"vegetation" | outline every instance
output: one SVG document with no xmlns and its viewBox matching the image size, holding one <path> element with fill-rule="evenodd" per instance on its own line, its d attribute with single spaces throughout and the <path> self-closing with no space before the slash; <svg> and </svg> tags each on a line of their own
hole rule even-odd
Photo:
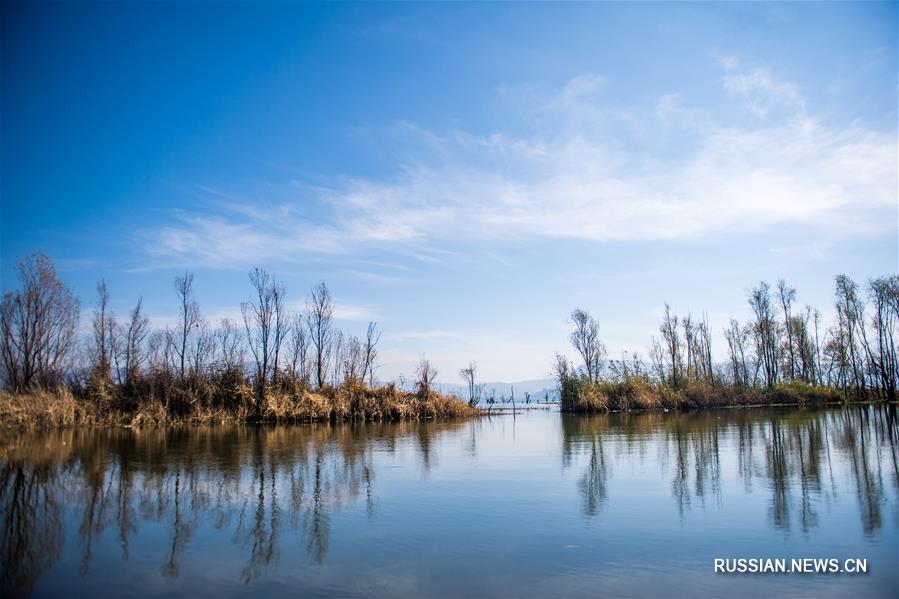
<svg viewBox="0 0 899 599">
<path fill-rule="evenodd" d="M 659 329 L 661 340 L 653 339 L 648 364 L 635 354 L 616 360 L 606 360 L 607 351 L 599 336 L 599 325 L 588 312 L 579 308 L 572 313 L 571 343 L 583 361 L 579 368 L 557 353 L 555 368 L 562 411 L 585 412 L 674 409 L 781 404 L 821 404 L 860 400 L 896 401 L 899 382 L 899 351 L 899 276 L 892 275 L 870 280 L 866 291 L 872 306 L 870 316 L 857 284 L 844 274 L 835 278 L 835 323 L 822 331 L 822 315 L 813 308 L 794 309 L 796 291 L 780 279 L 773 299 L 769 285 L 762 281 L 747 298 L 754 318 L 743 326 L 732 318 L 723 332 L 728 348 L 727 362 L 717 363 L 712 356 L 711 328 L 707 318 L 679 317 L 667 303 Z"/>
<path fill-rule="evenodd" d="M 38 253 L 17 264 L 21 288 L 5 294 L 0 305 L 0 380 L 5 391 L 0 392 L 0 429 L 20 429 L 100 423 L 150 425 L 184 422 L 290 422 L 320 420 L 439 418 L 473 415 L 477 410 L 454 397 L 443 396 L 433 388 L 436 371 L 424 357 L 417 368 L 417 383 L 412 391 L 374 382 L 380 334 L 375 323 L 369 323 L 365 341 L 345 334 L 334 326 L 332 298 L 324 282 L 312 289 L 306 309 L 297 315 L 287 310 L 285 286 L 259 267 L 250 272 L 251 298 L 241 305 L 242 324 L 226 319 L 212 325 L 205 320 L 195 299 L 193 273 L 177 276 L 173 284 L 179 307 L 177 325 L 153 331 L 140 299 L 122 321 L 110 310 L 110 294 L 104 280 L 97 285 L 98 297 L 91 316 L 89 334 L 79 333 L 79 302 L 60 280 L 50 259 Z"/>
</svg>

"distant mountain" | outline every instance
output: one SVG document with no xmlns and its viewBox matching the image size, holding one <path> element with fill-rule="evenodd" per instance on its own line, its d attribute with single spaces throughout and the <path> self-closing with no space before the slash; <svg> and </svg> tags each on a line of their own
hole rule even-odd
<svg viewBox="0 0 899 599">
<path fill-rule="evenodd" d="M 512 382 L 503 382 L 495 381 L 482 383 L 484 387 L 482 401 L 494 394 L 497 401 L 504 397 L 509 400 L 514 389 L 516 402 L 525 400 L 525 394 L 530 393 L 532 401 L 544 401 L 547 397 L 552 401 L 556 401 L 558 394 L 555 378 L 542 378 Z M 455 383 L 437 383 L 436 387 L 441 393 L 455 395 L 467 399 L 468 395 L 467 385 Z M 407 379 L 404 386 L 402 380 L 395 381 L 398 386 L 410 389 L 415 383 Z"/>
</svg>

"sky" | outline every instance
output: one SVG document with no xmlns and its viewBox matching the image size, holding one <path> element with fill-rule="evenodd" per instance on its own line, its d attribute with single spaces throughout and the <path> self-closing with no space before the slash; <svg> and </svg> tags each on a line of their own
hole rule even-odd
<svg viewBox="0 0 899 599">
<path fill-rule="evenodd" d="M 582 306 L 595 316 L 612 358 L 627 350 L 646 354 L 666 301 L 679 313 L 708 314 L 721 360 L 728 317 L 747 318 L 746 293 L 761 280 L 784 279 L 798 290 L 798 301 L 832 313 L 834 274 L 847 273 L 859 281 L 897 271 L 897 3 L 666 3 L 524 4 L 74 3 L 3 3 L 0 105 L 0 287 L 15 288 L 15 261 L 38 250 L 54 258 L 60 276 L 81 299 L 83 322 L 95 304 L 97 280 L 107 280 L 114 310 L 124 315 L 140 296 L 156 327 L 172 323 L 177 312 L 173 276 L 194 271 L 197 296 L 206 319 L 239 318 L 239 304 L 250 296 L 248 271 L 260 265 L 284 283 L 291 307 L 300 310 L 311 287 L 323 279 L 332 291 L 339 327 L 360 336 L 371 319 L 382 329 L 380 378 L 410 375 L 421 354 L 432 360 L 444 382 L 458 382 L 457 370 L 475 359 L 485 380 L 525 380 L 548 376 L 556 350 L 574 356 L 567 340 L 571 310 Z"/>
</svg>

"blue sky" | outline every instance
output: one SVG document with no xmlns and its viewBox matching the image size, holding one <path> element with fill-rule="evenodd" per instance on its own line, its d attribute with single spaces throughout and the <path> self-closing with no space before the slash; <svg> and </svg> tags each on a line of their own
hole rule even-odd
<svg viewBox="0 0 899 599">
<path fill-rule="evenodd" d="M 116 311 L 124 314 L 139 296 L 160 327 L 177 312 L 171 279 L 186 268 L 196 272 L 196 291 L 207 318 L 235 317 L 249 293 L 247 271 L 258 264 L 283 280 L 297 308 L 314 282 L 324 279 L 333 291 L 342 328 L 358 335 L 370 318 L 383 328 L 381 378 L 409 373 L 421 352 L 433 359 L 446 382 L 471 358 L 488 379 L 520 380 L 547 375 L 554 350 L 567 350 L 568 313 L 578 305 L 594 312 L 612 354 L 648 348 L 665 300 L 680 312 L 706 312 L 718 333 L 732 316 L 746 317 L 746 293 L 758 280 L 784 277 L 799 290 L 798 300 L 831 312 L 833 275 L 845 271 L 859 280 L 897 271 L 897 7 L 896 3 L 496 4 L 6 4 L 2 8 L 2 288 L 12 287 L 15 260 L 37 249 L 48 253 L 82 300 L 84 317 L 91 308 L 97 279 L 107 279 Z"/>
</svg>

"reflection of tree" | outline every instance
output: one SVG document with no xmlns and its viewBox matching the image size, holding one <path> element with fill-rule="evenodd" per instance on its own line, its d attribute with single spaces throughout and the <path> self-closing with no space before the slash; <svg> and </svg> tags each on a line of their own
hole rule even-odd
<svg viewBox="0 0 899 599">
<path fill-rule="evenodd" d="M 856 492 L 863 530 L 869 535 L 883 526 L 882 507 L 886 500 L 884 471 L 899 490 L 899 438 L 895 406 L 859 406 L 827 411 L 788 410 L 736 410 L 664 414 L 562 415 L 562 463 L 566 469 L 581 455 L 588 464 L 578 483 L 586 515 L 592 516 L 600 512 L 608 494 L 609 456 L 643 462 L 647 444 L 655 445 L 660 455 L 660 467 L 669 471 L 671 493 L 681 517 L 694 501 L 701 505 L 707 495 L 723 501 L 721 487 L 721 452 L 729 452 L 736 457 L 736 472 L 747 494 L 753 492 L 753 480 L 762 480 L 760 487 L 770 494 L 770 515 L 773 526 L 789 531 L 795 520 L 802 532 L 809 532 L 820 524 L 816 507 L 822 499 L 835 499 L 834 460 L 845 463 Z"/>
<path fill-rule="evenodd" d="M 859 431 L 867 431 L 873 429 L 871 411 L 864 408 L 852 408 L 845 411 L 841 416 L 843 420 L 840 437 L 842 448 L 850 454 L 850 468 L 855 484 L 863 527 L 866 534 L 871 534 L 882 526 L 881 504 L 885 499 L 879 459 L 873 458 L 875 462 L 872 466 L 872 460 L 869 435 L 859 433 Z"/>
<path fill-rule="evenodd" d="M 3 520 L 0 536 L 0 589 L 5 594 L 28 593 L 44 571 L 48 570 L 58 558 L 63 544 L 63 532 L 60 517 L 60 511 L 50 471 L 44 467 L 36 468 L 5 463 L 0 471 L 0 504 Z"/>
<path fill-rule="evenodd" d="M 598 514 L 606 503 L 607 495 L 606 483 L 608 471 L 604 453 L 602 439 L 592 440 L 590 458 L 588 467 L 580 481 L 580 489 L 584 498 L 584 512 L 591 517 Z"/>
<path fill-rule="evenodd" d="M 20 436 L 13 444 L 0 444 L 0 506 L 3 512 L 0 563 L 0 595 L 29 591 L 42 574 L 52 567 L 63 548 L 63 505 L 81 516 L 77 527 L 83 575 L 89 571 L 95 549 L 107 530 L 113 531 L 123 559 L 128 560 L 130 542 L 145 522 L 167 527 L 169 539 L 165 553 L 160 557 L 162 576 L 178 577 L 182 569 L 180 557 L 191 542 L 194 531 L 203 524 L 229 532 L 235 544 L 247 553 L 241 577 L 247 584 L 257 579 L 278 559 L 280 537 L 287 528 L 303 536 L 310 560 L 323 563 L 329 547 L 331 514 L 346 505 L 362 501 L 370 518 L 376 506 L 374 450 L 393 452 L 399 446 L 414 448 L 426 469 L 432 464 L 432 441 L 440 434 L 458 429 L 463 423 L 405 422 L 329 426 L 201 428 L 157 430 L 68 431 Z"/>
<path fill-rule="evenodd" d="M 788 483 L 789 473 L 787 461 L 784 432 L 778 420 L 773 420 L 770 425 L 770 437 L 766 447 L 767 467 L 767 473 L 771 482 L 772 496 L 771 512 L 774 525 L 780 528 L 789 528 L 789 487 Z"/>
</svg>

